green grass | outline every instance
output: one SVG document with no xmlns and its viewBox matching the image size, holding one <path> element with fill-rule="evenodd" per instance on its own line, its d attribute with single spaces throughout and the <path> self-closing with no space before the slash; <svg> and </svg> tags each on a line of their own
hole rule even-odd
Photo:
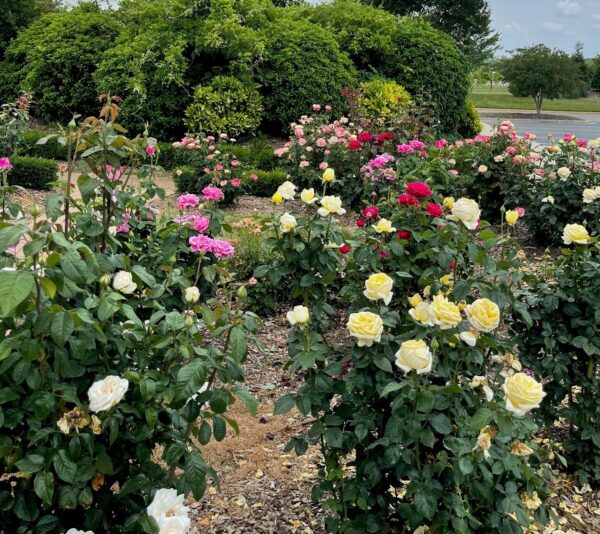
<svg viewBox="0 0 600 534">
<path fill-rule="evenodd" d="M 487 88 L 480 86 L 473 88 L 471 97 L 477 108 L 517 109 L 518 110 L 535 110 L 535 106 L 533 98 L 527 98 L 515 97 L 511 95 L 506 87 L 500 87 L 496 86 L 491 92 L 488 86 Z M 594 101 L 582 98 L 583 99 L 565 99 L 547 100 L 544 102 L 542 111 L 562 111 L 585 112 L 600 112 L 600 101 Z"/>
</svg>

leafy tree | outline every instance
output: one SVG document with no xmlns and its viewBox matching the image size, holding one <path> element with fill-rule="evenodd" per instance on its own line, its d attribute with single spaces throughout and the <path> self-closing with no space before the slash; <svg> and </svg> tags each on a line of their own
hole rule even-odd
<svg viewBox="0 0 600 534">
<path fill-rule="evenodd" d="M 595 58 L 594 63 L 593 73 L 591 79 L 591 85 L 592 89 L 596 91 L 600 91 L 600 55 Z"/>
<path fill-rule="evenodd" d="M 491 58 L 499 45 L 499 35 L 491 28 L 491 12 L 487 0 L 360 0 L 364 3 L 379 7 L 398 15 L 421 15 L 426 17 L 434 27 L 451 35 L 456 41 L 461 49 L 469 58 L 471 65 L 476 66 Z"/>
<path fill-rule="evenodd" d="M 500 70 L 505 81 L 509 83 L 509 90 L 514 96 L 523 97 L 531 96 L 535 100 L 537 114 L 540 114 L 544 99 L 555 99 L 568 94 L 580 83 L 580 71 L 578 66 L 571 56 L 560 50 L 553 50 L 544 45 L 540 44 L 530 47 L 517 49 L 512 57 L 504 59 L 500 62 Z"/>
<path fill-rule="evenodd" d="M 480 68 L 473 71 L 471 75 L 474 83 L 480 85 L 489 84 L 491 90 L 493 90 L 494 84 L 502 81 L 502 74 L 498 70 L 498 61 L 486 61 Z"/>
</svg>

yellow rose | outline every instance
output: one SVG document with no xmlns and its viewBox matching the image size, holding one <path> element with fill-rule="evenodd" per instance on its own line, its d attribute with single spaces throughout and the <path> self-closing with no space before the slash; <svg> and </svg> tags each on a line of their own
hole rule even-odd
<svg viewBox="0 0 600 534">
<path fill-rule="evenodd" d="M 373 225 L 373 227 L 377 233 L 391 233 L 396 231 L 396 228 L 392 227 L 392 226 L 391 222 L 384 218 L 383 218 L 378 221 L 377 225 Z"/>
<path fill-rule="evenodd" d="M 283 202 L 283 198 L 282 194 L 278 191 L 272 196 L 272 202 L 276 204 L 279 204 Z"/>
<path fill-rule="evenodd" d="M 581 225 L 577 224 L 569 224 L 565 226 L 563 233 L 563 240 L 564 244 L 569 245 L 573 243 L 580 244 L 586 244 L 590 241 L 590 237 L 585 227 Z"/>
<path fill-rule="evenodd" d="M 422 302 L 423 302 L 423 300 L 420 294 L 417 293 L 408 298 L 408 300 L 409 304 L 413 307 L 415 307 Z"/>
<path fill-rule="evenodd" d="M 442 330 L 451 328 L 459 324 L 462 320 L 459 308 L 455 303 L 451 302 L 445 297 L 441 295 L 436 295 L 433 299 L 432 308 L 439 325 Z"/>
<path fill-rule="evenodd" d="M 346 213 L 346 210 L 342 208 L 342 202 L 340 197 L 332 196 L 324 196 L 321 201 L 321 207 L 318 211 L 319 215 L 324 216 L 335 214 L 342 215 Z"/>
<path fill-rule="evenodd" d="M 434 311 L 430 303 L 421 301 L 413 308 L 409 309 L 409 315 L 417 322 L 422 325 L 432 327 L 439 323 L 438 322 Z"/>
<path fill-rule="evenodd" d="M 291 325 L 300 324 L 304 324 L 308 322 L 309 318 L 309 311 L 307 307 L 300 305 L 299 306 L 295 306 L 292 310 L 288 312 L 286 317 L 288 321 Z"/>
<path fill-rule="evenodd" d="M 379 343 L 383 332 L 383 322 L 380 316 L 371 312 L 360 312 L 351 314 L 347 323 L 347 327 L 351 335 L 357 339 L 358 346 L 365 346 L 370 347 L 375 342 Z"/>
<path fill-rule="evenodd" d="M 389 304 L 393 295 L 392 289 L 393 285 L 393 279 L 384 273 L 377 273 L 370 276 L 365 283 L 366 288 L 363 294 L 370 300 L 382 300 L 387 305 Z"/>
<path fill-rule="evenodd" d="M 282 233 L 286 233 L 292 231 L 297 226 L 297 222 L 294 216 L 286 212 L 280 218 L 280 228 Z"/>
<path fill-rule="evenodd" d="M 455 202 L 450 215 L 447 217 L 451 220 L 460 221 L 464 224 L 464 226 L 470 230 L 476 229 L 479 224 L 479 220 L 481 212 L 477 202 L 471 199 L 461 198 Z"/>
<path fill-rule="evenodd" d="M 513 210 L 507 210 L 505 214 L 505 219 L 507 223 L 508 224 L 512 226 L 512 225 L 517 224 L 516 223 L 519 218 L 519 214 L 517 211 Z"/>
<path fill-rule="evenodd" d="M 594 188 L 588 188 L 584 189 L 583 194 L 583 203 L 587 204 L 592 203 L 596 200 L 600 199 L 600 186 L 598 186 Z"/>
<path fill-rule="evenodd" d="M 478 337 L 476 333 L 468 331 L 464 331 L 466 332 L 461 332 L 459 336 L 460 340 L 461 340 L 469 346 L 472 347 L 476 346 L 477 340 Z"/>
<path fill-rule="evenodd" d="M 486 298 L 476 299 L 471 305 L 466 306 L 466 314 L 470 324 L 475 329 L 480 332 L 490 332 L 498 327 L 500 318 L 500 311 L 497 305 L 493 302 Z"/>
<path fill-rule="evenodd" d="M 322 180 L 327 183 L 332 182 L 335 180 L 335 173 L 334 169 L 330 168 L 327 168 L 324 172 L 322 176 Z"/>
<path fill-rule="evenodd" d="M 409 340 L 402 343 L 396 354 L 396 366 L 406 373 L 414 370 L 418 374 L 430 372 L 432 367 L 432 355 L 430 350 L 426 343 L 422 340 Z"/>
<path fill-rule="evenodd" d="M 534 408 L 538 408 L 545 395 L 542 385 L 533 378 L 523 373 L 517 373 L 506 379 L 503 385 L 506 399 L 506 409 L 521 417 Z"/>
<path fill-rule="evenodd" d="M 562 181 L 566 180 L 571 174 L 571 170 L 566 167 L 562 167 L 558 169 L 557 174 Z"/>
<path fill-rule="evenodd" d="M 280 185 L 277 191 L 281 194 L 282 198 L 286 200 L 290 200 L 294 199 L 296 191 L 297 186 L 290 182 L 291 181 L 287 181 Z"/>
<path fill-rule="evenodd" d="M 448 274 L 443 276 L 440 280 L 441 283 L 445 286 L 452 288 L 454 284 L 453 274 Z"/>
<path fill-rule="evenodd" d="M 305 189 L 302 191 L 300 196 L 302 201 L 306 204 L 313 204 L 317 199 L 313 188 L 309 189 Z"/>
<path fill-rule="evenodd" d="M 454 197 L 446 197 L 443 202 L 444 207 L 449 210 L 452 210 L 455 204 Z"/>
</svg>

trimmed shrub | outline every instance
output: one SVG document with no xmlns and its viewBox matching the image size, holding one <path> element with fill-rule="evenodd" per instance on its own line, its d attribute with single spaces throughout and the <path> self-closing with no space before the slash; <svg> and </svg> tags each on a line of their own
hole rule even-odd
<svg viewBox="0 0 600 534">
<path fill-rule="evenodd" d="M 400 115 L 410 104 L 410 94 L 401 86 L 392 80 L 378 79 L 371 80 L 360 85 L 360 95 L 358 99 L 358 111 L 360 116 L 370 120 L 387 119 Z"/>
<path fill-rule="evenodd" d="M 49 140 L 44 144 L 37 144 L 39 140 L 47 136 L 49 133 L 41 130 L 30 130 L 23 133 L 24 143 L 23 154 L 33 157 L 64 161 L 67 161 L 67 149 L 59 143 L 55 138 Z"/>
<path fill-rule="evenodd" d="M 173 180 L 179 193 L 199 193 L 205 187 L 211 185 L 210 175 L 198 172 L 196 168 L 190 165 L 181 166 L 176 169 L 173 175 Z"/>
<path fill-rule="evenodd" d="M 457 127 L 459 134 L 466 137 L 473 137 L 482 131 L 483 125 L 474 103 L 471 99 L 468 99 L 463 106 L 458 126 Z"/>
<path fill-rule="evenodd" d="M 287 180 L 289 175 L 285 169 L 276 169 L 269 171 L 255 169 L 244 172 L 244 186 L 247 194 L 262 197 L 270 198 L 280 185 Z M 258 178 L 255 180 L 249 177 L 254 175 Z"/>
<path fill-rule="evenodd" d="M 119 30 L 119 25 L 112 13 L 92 9 L 88 7 L 50 13 L 40 18 L 29 28 L 21 32 L 7 49 L 5 60 L 0 66 L 0 96 L 4 101 L 13 100 L 22 89 L 31 92 L 35 103 L 34 115 L 48 122 L 69 120 L 76 109 L 84 116 L 96 114 L 99 106 L 97 98 L 98 92 L 93 76 L 103 51 L 112 45 Z"/>
<path fill-rule="evenodd" d="M 170 143 L 161 142 L 159 145 L 159 164 L 166 170 L 172 170 L 184 166 L 192 166 L 198 158 L 195 152 L 181 148 L 175 147 Z"/>
<path fill-rule="evenodd" d="M 38 190 L 46 190 L 50 188 L 50 183 L 56 181 L 59 167 L 53 160 L 36 157 L 13 157 L 11 161 L 13 168 L 8 177 L 10 184 Z"/>
<path fill-rule="evenodd" d="M 265 61 L 258 67 L 258 76 L 264 100 L 266 122 L 269 127 L 280 132 L 287 130 L 290 123 L 302 115 L 310 112 L 314 103 L 330 104 L 338 111 L 342 111 L 347 107 L 340 92 L 343 87 L 355 85 L 356 79 L 356 71 L 347 55 L 341 52 L 338 44 L 330 32 L 310 22 L 281 17 L 274 23 L 265 28 L 266 41 Z"/>
<path fill-rule="evenodd" d="M 233 153 L 238 160 L 248 167 L 264 170 L 272 170 L 278 167 L 279 163 L 279 158 L 274 154 L 274 149 L 263 141 L 262 143 L 260 140 L 256 142 L 252 142 L 248 145 L 237 146 L 232 150 L 229 144 L 227 150 Z"/>
<path fill-rule="evenodd" d="M 185 122 L 189 130 L 196 133 L 213 134 L 225 133 L 229 136 L 235 136 L 252 131 L 260 125 L 263 112 L 260 94 L 252 83 L 244 82 L 231 76 L 216 76 L 206 85 L 201 85 L 196 87 L 193 100 L 185 112 L 186 117 Z"/>
</svg>

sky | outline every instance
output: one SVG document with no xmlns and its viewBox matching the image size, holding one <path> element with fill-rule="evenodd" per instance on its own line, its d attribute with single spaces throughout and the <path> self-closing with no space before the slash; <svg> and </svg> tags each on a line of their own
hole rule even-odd
<svg viewBox="0 0 600 534">
<path fill-rule="evenodd" d="M 488 0 L 492 12 L 493 28 L 501 34 L 502 45 L 505 51 L 540 43 L 569 52 L 573 51 L 577 42 L 581 41 L 584 46 L 584 55 L 589 58 L 600 54 L 600 0 Z"/>
</svg>

